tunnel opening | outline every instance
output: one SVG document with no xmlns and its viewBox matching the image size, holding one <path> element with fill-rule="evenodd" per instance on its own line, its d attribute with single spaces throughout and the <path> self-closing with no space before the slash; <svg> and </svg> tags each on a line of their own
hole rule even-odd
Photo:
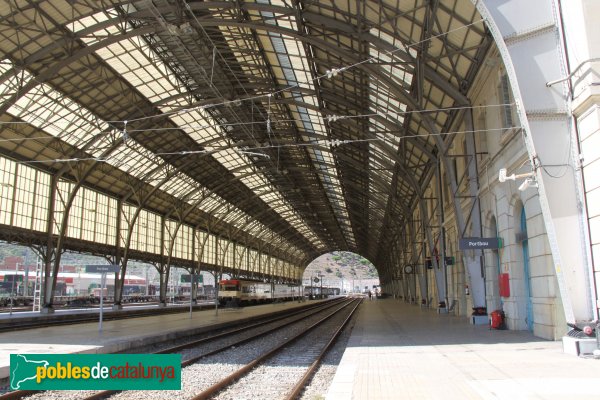
<svg viewBox="0 0 600 400">
<path fill-rule="evenodd" d="M 356 253 L 345 251 L 332 251 L 318 257 L 308 264 L 304 272 L 302 281 L 305 288 L 308 292 L 316 294 L 335 291 L 339 290 L 339 295 L 359 294 L 368 295 L 369 291 L 374 295 L 381 295 L 380 282 L 378 271 L 372 262 L 366 258 Z"/>
</svg>

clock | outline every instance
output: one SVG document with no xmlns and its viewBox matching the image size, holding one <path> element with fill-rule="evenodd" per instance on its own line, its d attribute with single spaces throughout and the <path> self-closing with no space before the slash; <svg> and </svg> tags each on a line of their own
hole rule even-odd
<svg viewBox="0 0 600 400">
<path fill-rule="evenodd" d="M 407 274 L 411 274 L 413 271 L 413 266 L 411 265 L 406 265 L 404 268 L 404 273 Z"/>
</svg>

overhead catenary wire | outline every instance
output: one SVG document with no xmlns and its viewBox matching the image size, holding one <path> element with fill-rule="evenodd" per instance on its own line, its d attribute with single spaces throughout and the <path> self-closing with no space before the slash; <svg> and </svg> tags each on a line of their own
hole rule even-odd
<svg viewBox="0 0 600 400">
<path fill-rule="evenodd" d="M 222 151 L 235 149 L 238 153 L 269 158 L 271 157 L 267 154 L 252 151 L 256 150 L 276 149 L 290 147 L 322 147 L 327 146 L 336 147 L 341 145 L 365 142 L 387 142 L 388 140 L 384 138 L 370 138 L 368 139 L 341 140 L 335 139 L 331 140 L 327 139 L 317 139 L 307 142 L 303 142 L 276 144 L 261 146 L 250 147 L 246 145 L 238 146 L 234 145 L 213 147 L 208 147 L 202 150 L 184 150 L 180 151 L 151 153 L 156 156 L 173 155 L 178 155 L 213 154 Z M 398 137 L 399 140 L 404 140 L 416 137 L 443 136 L 467 133 L 476 133 L 500 131 L 502 132 L 508 129 L 523 129 L 519 126 L 512 126 L 510 127 L 479 129 L 441 132 L 434 134 L 411 135 Z M 44 160 L 20 161 L 18 163 L 40 163 L 59 162 L 94 161 L 107 162 L 112 160 L 112 158 L 89 158 L 52 159 Z M 380 132 L 371 132 L 375 134 L 382 133 L 389 133 L 387 130 Z M 552 165 L 548 167 L 560 167 L 557 165 Z"/>
<path fill-rule="evenodd" d="M 224 102 L 177 110 L 156 115 L 124 120 L 104 121 L 111 126 L 118 123 L 123 123 L 122 136 L 123 142 L 127 145 L 130 132 L 170 130 L 178 130 L 188 127 L 194 129 L 193 125 L 180 125 L 176 127 L 164 128 L 136 129 L 127 129 L 127 123 L 133 121 L 140 121 L 152 118 L 165 117 L 192 111 L 198 109 L 205 109 L 231 103 L 233 101 L 222 101 Z M 267 94 L 254 96 L 238 101 L 253 101 L 267 97 L 270 103 L 271 96 L 298 88 L 301 84 L 313 82 L 319 79 L 334 77 L 340 73 L 365 63 L 377 60 L 381 56 L 373 56 L 353 64 L 328 70 L 325 74 L 317 76 L 305 82 L 301 82 Z M 428 113 L 449 111 L 454 109 L 467 108 L 478 108 L 483 106 L 463 106 L 442 109 L 428 110 L 392 111 L 385 113 L 376 113 L 357 115 L 330 116 L 329 121 L 335 120 L 394 115 L 402 115 L 414 113 Z M 451 34 L 451 33 L 480 23 L 484 20 L 479 20 L 438 34 L 417 42 L 411 43 L 401 48 L 385 51 L 380 53 L 391 55 L 399 51 L 405 51 L 412 46 L 416 46 L 430 40 Z M 237 122 L 239 123 L 201 125 L 197 129 L 205 129 L 229 126 L 238 126 L 252 124 L 256 122 Z M 215 59 L 217 54 L 222 58 L 215 45 L 198 20 L 196 21 L 213 45 L 213 70 Z M 48 137 L 6 139 L 18 141 L 59 138 L 61 136 L 50 136 Z M 271 134 L 271 119 L 269 106 L 267 118 L 267 133 Z M 300 118 L 291 120 L 274 120 L 273 123 L 292 122 L 301 122 Z M 29 123 L 25 121 L 0 121 L 0 124 L 21 123 Z M 86 159 L 56 159 L 60 162 L 77 160 L 82 161 Z M 400 138 L 429 136 L 430 134 L 425 135 L 411 135 Z M 117 130 L 119 128 L 113 128 L 99 133 Z M 503 106 L 507 105 L 487 105 L 484 107 Z M 188 4 L 184 2 L 189 11 L 192 11 Z M 345 140 L 343 144 L 350 142 Z"/>
<path fill-rule="evenodd" d="M 301 82 L 267 94 L 250 97 L 242 100 L 245 101 L 253 101 L 267 97 L 270 103 L 271 96 L 298 88 L 301 84 L 310 82 L 327 77 L 328 78 L 334 77 L 339 73 L 371 61 L 378 60 L 376 55 L 353 64 L 329 70 L 324 74 L 313 78 L 305 82 Z M 204 109 L 230 103 L 232 101 L 224 101 L 220 103 L 204 105 L 198 107 L 186 108 L 156 115 L 142 117 L 125 120 L 114 120 L 104 121 L 108 124 L 114 124 L 123 123 L 123 139 L 126 144 L 129 137 L 127 133 L 127 123 L 140 121 L 152 118 L 163 118 L 168 116 L 192 111 L 198 109 Z M 483 22 L 485 20 L 481 19 L 471 23 L 463 25 L 416 42 L 408 44 L 402 48 L 381 52 L 390 55 L 400 51 L 406 51 L 409 47 L 417 46 L 427 41 L 448 35 L 455 32 Z M 399 115 L 411 113 L 438 112 L 443 109 L 437 110 L 414 110 L 402 112 L 377 113 L 354 116 L 350 115 L 344 116 L 332 116 L 331 118 L 336 120 L 352 118 L 362 118 L 372 116 L 381 116 L 394 114 Z M 222 55 L 218 51 L 216 46 L 195 16 L 189 5 L 184 1 L 185 6 L 193 15 L 198 25 L 203 31 L 213 45 L 213 64 L 217 53 L 222 59 Z M 211 127 L 234 126 L 248 124 L 241 122 L 232 124 L 217 124 L 206 126 L 206 128 Z M 153 130 L 182 129 L 187 126 L 182 124 L 181 126 L 170 128 L 154 128 Z M 21 123 L 28 123 L 24 121 L 0 121 L 0 124 Z M 271 121 L 270 114 L 269 112 L 267 126 L 269 132 Z M 146 131 L 152 131 L 146 128 L 141 130 L 129 130 L 129 132 Z M 448 108 L 443 110 L 459 109 L 460 107 Z M 468 108 L 476 108 L 482 106 L 473 106 Z M 29 138 L 21 138 L 20 140 L 29 140 Z M 285 120 L 286 123 L 292 120 Z M 276 122 L 285 122 L 283 121 L 273 121 Z M 102 132 L 109 132 L 110 130 Z"/>
<path fill-rule="evenodd" d="M 375 117 L 402 116 L 413 114 L 435 113 L 462 110 L 473 110 L 485 108 L 501 108 L 515 105 L 515 103 L 502 103 L 498 104 L 493 104 L 469 106 L 459 106 L 434 109 L 421 110 L 391 111 L 383 113 L 380 112 L 374 113 L 354 115 L 331 115 L 331 118 L 324 118 L 329 122 L 334 122 L 346 119 L 354 119 Z M 203 124 L 198 124 L 194 123 L 177 125 L 178 126 L 136 129 L 127 128 L 126 124 L 131 121 L 123 120 L 123 127 L 120 131 L 126 135 L 122 136 L 129 138 L 128 133 L 143 132 L 174 131 L 187 128 L 190 129 L 199 130 L 222 127 L 232 127 L 250 125 L 265 125 L 264 121 L 237 122 L 233 123 Z M 271 132 L 273 124 L 282 123 L 299 122 L 303 122 L 301 118 L 289 119 L 275 119 L 267 118 L 267 132 Z M 0 139 L 0 141 L 15 141 L 45 139 L 61 138 L 57 136 L 50 136 L 48 137 L 28 137 L 9 139 Z M 30 122 L 24 121 L 0 121 L 0 125 L 23 124 L 30 124 Z M 109 130 L 100 131 L 99 133 L 105 133 L 118 130 L 116 127 Z M 70 121 L 64 121 L 64 125 L 71 125 Z M 417 135 L 421 137 L 427 135 Z"/>
<path fill-rule="evenodd" d="M 312 78 L 307 81 L 303 81 L 269 93 L 252 96 L 238 100 L 246 102 L 253 102 L 259 100 L 264 100 L 271 96 L 273 96 L 299 88 L 303 84 L 311 83 L 324 78 L 331 78 L 342 72 L 373 61 L 377 60 L 378 56 L 373 56 L 349 65 L 330 69 L 324 74 Z M 194 107 L 194 106 L 159 114 L 129 119 L 129 121 L 139 121 L 156 118 L 164 118 L 172 115 L 221 106 L 231 103 L 231 99 L 217 103 L 213 103 Z M 442 37 L 463 29 L 482 23 L 485 19 L 478 20 L 438 34 L 416 42 L 408 44 L 403 48 L 399 48 L 392 50 L 387 50 L 381 53 L 389 55 L 402 51 L 412 47 L 418 46 L 428 41 Z M 208 36 L 201 23 L 196 19 L 197 24 L 200 26 L 204 33 Z M 119 123 L 124 121 L 116 120 L 106 122 L 113 123 Z M 184 2 L 189 11 L 193 13 L 187 2 Z M 217 54 L 222 57 L 218 51 Z"/>
</svg>

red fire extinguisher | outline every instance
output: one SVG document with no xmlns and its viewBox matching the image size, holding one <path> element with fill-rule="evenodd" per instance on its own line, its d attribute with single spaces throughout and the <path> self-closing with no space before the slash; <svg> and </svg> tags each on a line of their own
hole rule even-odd
<svg viewBox="0 0 600 400">
<path fill-rule="evenodd" d="M 501 310 L 494 310 L 490 315 L 490 328 L 493 329 L 505 329 L 505 316 L 503 311 Z"/>
<path fill-rule="evenodd" d="M 469 286 L 467 285 L 465 285 L 465 295 L 469 295 L 470 294 L 469 290 Z"/>
</svg>

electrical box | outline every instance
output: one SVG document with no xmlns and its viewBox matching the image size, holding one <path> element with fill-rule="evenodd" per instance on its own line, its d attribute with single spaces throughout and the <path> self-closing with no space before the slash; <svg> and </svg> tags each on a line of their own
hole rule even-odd
<svg viewBox="0 0 600 400">
<path fill-rule="evenodd" d="M 501 297 L 510 297 L 509 273 L 502 273 L 500 274 L 499 275 L 499 293 Z"/>
</svg>

